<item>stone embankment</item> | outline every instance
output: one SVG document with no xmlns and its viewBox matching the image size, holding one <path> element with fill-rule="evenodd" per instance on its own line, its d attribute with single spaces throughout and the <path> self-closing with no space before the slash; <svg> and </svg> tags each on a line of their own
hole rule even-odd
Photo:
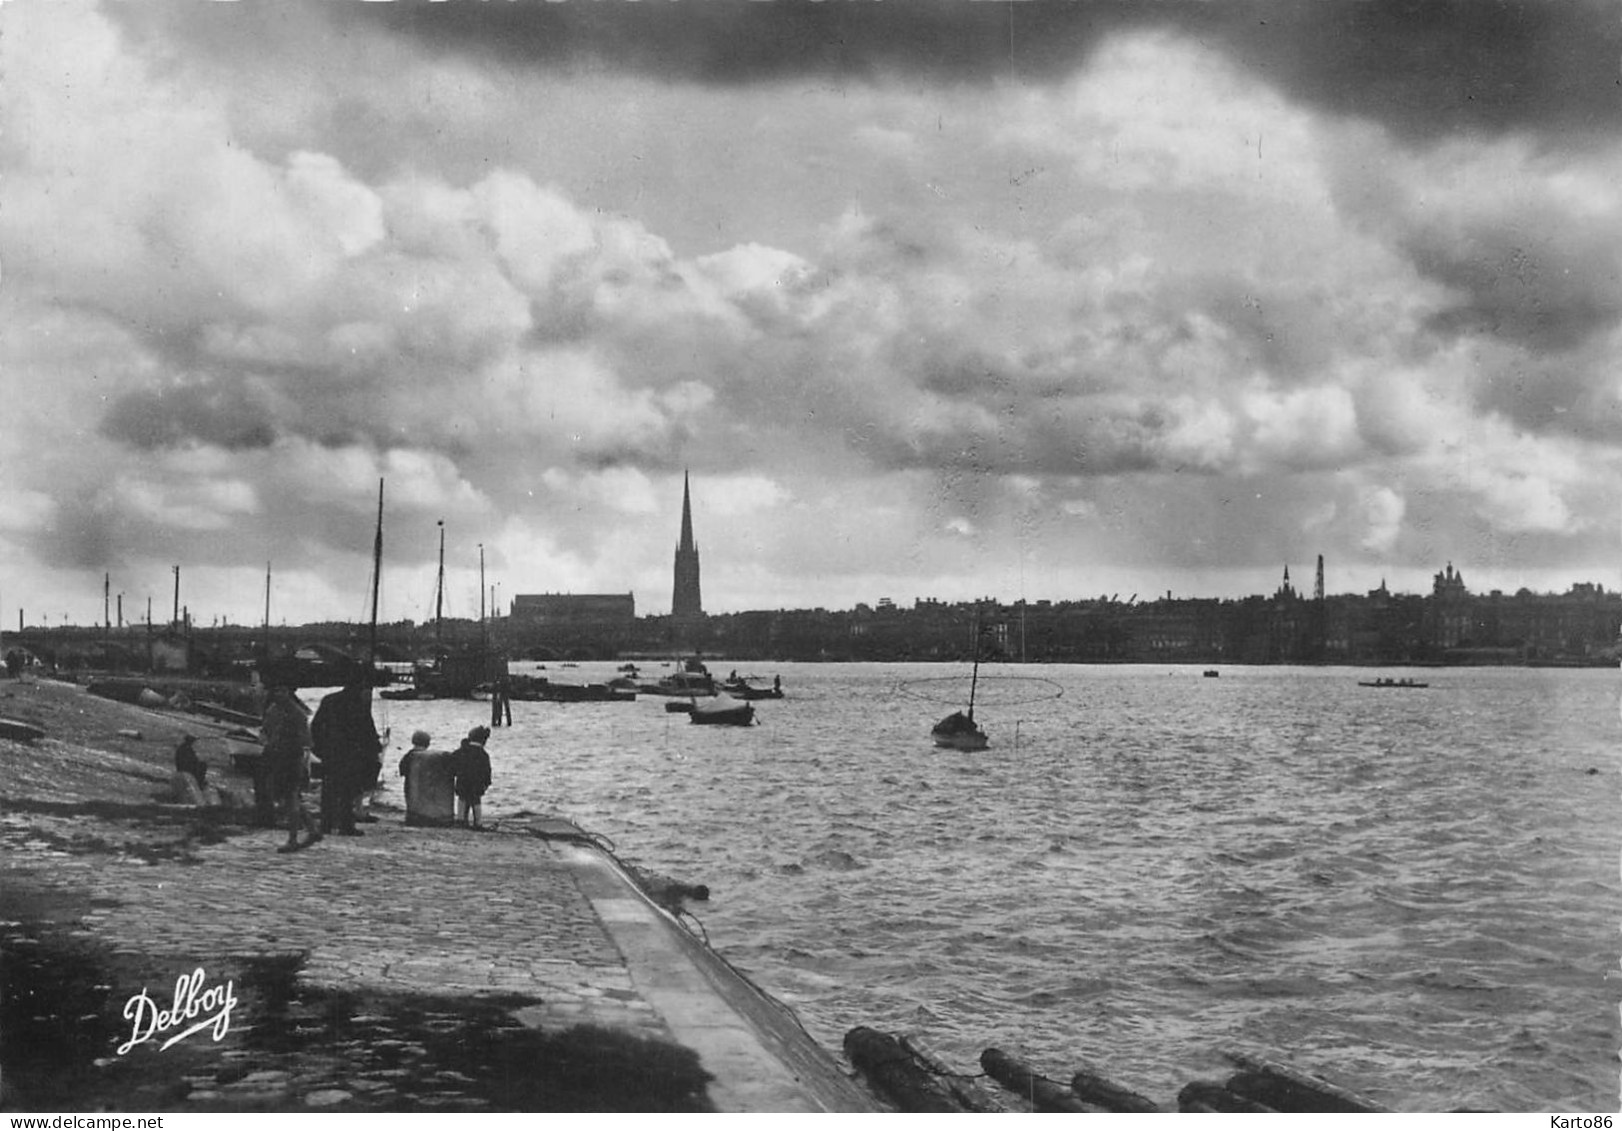
<svg viewBox="0 0 1622 1131">
<path fill-rule="evenodd" d="M 492 831 L 410 828 L 388 810 L 358 838 L 331 837 L 291 855 L 275 852 L 285 834 L 252 824 L 251 787 L 220 753 L 226 726 L 92 697 L 76 686 L 44 681 L 0 681 L 0 715 L 40 725 L 47 737 L 31 743 L 0 738 L 0 949 L 0 1105 L 9 1110 L 766 1111 L 874 1110 L 875 1101 L 779 1007 L 735 974 L 634 886 L 620 864 L 558 819 L 508 820 Z M 173 749 L 183 732 L 193 734 L 227 805 L 199 807 L 172 802 Z"/>
</svg>

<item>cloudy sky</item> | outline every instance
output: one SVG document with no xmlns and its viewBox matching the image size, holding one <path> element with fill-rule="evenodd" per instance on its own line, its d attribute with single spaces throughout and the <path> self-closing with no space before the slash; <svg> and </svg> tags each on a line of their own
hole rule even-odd
<svg viewBox="0 0 1622 1131">
<path fill-rule="evenodd" d="M 0 382 L 0 604 L 4 624 L 100 620 L 104 574 L 130 617 L 169 613 L 176 564 L 193 618 L 258 622 L 270 563 L 276 620 L 364 617 L 378 479 L 386 480 L 384 619 L 431 617 L 439 520 L 445 520 L 450 614 L 477 614 L 481 544 L 488 592 L 634 592 L 641 614 L 668 612 L 684 469 L 690 469 L 707 610 L 853 605 L 857 601 L 1270 593 L 1285 565 L 1306 586 L 1322 552 L 1332 594 L 1390 585 L 1418 592 L 1450 560 L 1474 589 L 1618 584 L 1622 412 L 1622 19 L 1611 1 L 966 3 L 957 0 L 141 3 L 15 0 L 0 7 Z"/>
</svg>

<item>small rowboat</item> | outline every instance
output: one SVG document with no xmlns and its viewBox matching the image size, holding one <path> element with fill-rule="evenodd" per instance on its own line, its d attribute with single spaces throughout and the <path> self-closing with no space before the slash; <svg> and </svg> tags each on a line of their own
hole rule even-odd
<svg viewBox="0 0 1622 1131">
<path fill-rule="evenodd" d="M 723 694 L 702 703 L 695 702 L 689 713 L 691 722 L 698 724 L 709 724 L 743 726 L 753 725 L 754 717 L 754 706 L 749 703 L 741 703 Z"/>
</svg>

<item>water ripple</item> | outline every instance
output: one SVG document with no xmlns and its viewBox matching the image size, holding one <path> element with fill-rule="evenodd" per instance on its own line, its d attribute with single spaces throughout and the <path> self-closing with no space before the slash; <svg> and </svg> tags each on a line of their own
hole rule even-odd
<svg viewBox="0 0 1622 1131">
<path fill-rule="evenodd" d="M 493 737 L 490 815 L 554 808 L 612 839 L 623 857 L 713 890 L 698 910 L 714 945 L 795 1010 L 831 1049 L 854 1024 L 919 1032 L 954 1064 L 972 1072 L 988 1044 L 1017 1048 L 1056 1078 L 1091 1060 L 1135 1088 L 1167 1100 L 1194 1075 L 1221 1073 L 1215 1049 L 1240 1046 L 1319 1072 L 1401 1109 L 1609 1110 L 1616 1104 L 1617 996 L 1605 981 L 1616 968 L 1619 883 L 1615 832 L 1617 688 L 1614 671 L 1427 671 L 1428 691 L 1361 690 L 1349 669 L 1224 669 L 1222 680 L 1202 680 L 1197 669 L 1030 666 L 1064 689 L 1059 699 L 977 711 L 995 745 L 977 755 L 934 750 L 925 735 L 937 712 L 893 690 L 903 681 L 955 674 L 933 665 L 782 665 L 788 699 L 761 703 L 757 728 L 695 728 L 647 704 L 515 704 L 515 727 Z M 444 741 L 482 720 L 475 703 L 389 703 L 396 735 L 424 725 Z"/>
</svg>

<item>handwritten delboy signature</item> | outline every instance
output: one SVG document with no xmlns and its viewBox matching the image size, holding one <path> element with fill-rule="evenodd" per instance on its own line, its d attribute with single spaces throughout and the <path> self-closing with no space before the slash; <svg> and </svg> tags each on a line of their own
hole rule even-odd
<svg viewBox="0 0 1622 1131">
<path fill-rule="evenodd" d="M 128 999 L 123 1011 L 124 1018 L 132 1022 L 131 1038 L 116 1049 L 118 1055 L 124 1055 L 136 1046 L 179 1026 L 189 1024 L 187 1028 L 167 1038 L 159 1047 L 160 1052 L 196 1032 L 213 1027 L 212 1039 L 218 1043 L 228 1033 L 232 1011 L 238 1004 L 232 981 L 202 989 L 206 976 L 203 968 L 199 967 L 192 972 L 177 979 L 170 1009 L 161 1009 L 145 989 Z"/>
</svg>

